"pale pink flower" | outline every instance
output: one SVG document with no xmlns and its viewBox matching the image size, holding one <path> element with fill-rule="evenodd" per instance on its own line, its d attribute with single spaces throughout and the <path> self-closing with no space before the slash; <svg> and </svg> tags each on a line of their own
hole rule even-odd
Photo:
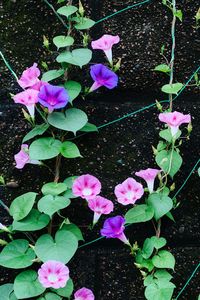
<svg viewBox="0 0 200 300">
<path fill-rule="evenodd" d="M 14 160 L 15 158 L 16 166 L 14 166 L 18 169 L 22 169 L 25 165 L 25 164 L 29 163 L 34 164 L 41 164 L 41 162 L 37 160 L 31 160 L 29 156 L 29 152 L 28 145 L 26 144 L 22 144 L 21 146 L 21 150 L 15 155 L 14 156 Z"/>
<path fill-rule="evenodd" d="M 122 183 L 117 185 L 115 188 L 114 192 L 117 198 L 117 201 L 122 204 L 124 205 L 133 204 L 137 201 L 136 200 L 140 199 L 144 193 L 144 191 L 143 186 L 134 179 L 132 178 L 128 178 Z"/>
<path fill-rule="evenodd" d="M 111 213 L 113 211 L 114 207 L 113 202 L 105 198 L 100 196 L 96 196 L 94 199 L 91 199 L 88 201 L 88 205 L 91 210 L 95 212 L 94 213 L 93 224 L 96 224 L 98 221 L 101 215 L 104 214 L 106 215 Z"/>
<path fill-rule="evenodd" d="M 136 176 L 140 177 L 146 181 L 148 188 L 150 193 L 152 193 L 154 189 L 154 183 L 155 179 L 159 172 L 161 172 L 161 170 L 160 169 L 156 169 L 148 168 L 149 169 L 141 170 L 140 171 L 135 173 Z"/>
<path fill-rule="evenodd" d="M 91 175 L 87 174 L 81 176 L 76 179 L 75 180 L 72 187 L 73 194 L 87 200 L 93 199 L 95 197 L 100 193 L 101 189 L 101 184 L 99 180 L 95 177 Z"/>
<path fill-rule="evenodd" d="M 38 271 L 38 279 L 42 286 L 46 288 L 52 288 L 57 289 L 65 287 L 67 282 L 69 279 L 69 270 L 67 266 L 65 266 L 65 264 L 58 261 L 50 260 L 46 262 L 45 262 Z"/>
<path fill-rule="evenodd" d="M 39 80 L 38 78 L 40 75 L 40 71 L 37 67 L 37 65 L 35 62 L 32 67 L 28 68 L 24 71 L 23 71 L 22 75 L 18 81 L 18 84 L 24 89 L 30 87 L 31 87 L 36 84 Z"/>
<path fill-rule="evenodd" d="M 49 83 L 41 80 L 40 80 L 30 88 L 38 91 L 40 91 L 41 87 L 48 85 L 49 85 Z"/>
<path fill-rule="evenodd" d="M 116 36 L 104 34 L 100 39 L 93 41 L 92 41 L 91 45 L 93 49 L 99 49 L 104 51 L 107 57 L 109 62 L 112 64 L 112 46 L 115 44 L 119 43 L 120 39 L 119 36 Z"/>
<path fill-rule="evenodd" d="M 179 129 L 179 126 L 184 123 L 190 123 L 191 121 L 191 117 L 189 114 L 185 115 L 179 112 L 175 111 L 174 112 L 160 113 L 159 116 L 159 120 L 162 122 L 166 123 L 171 129 L 172 136 L 174 137 L 177 133 Z"/>
<path fill-rule="evenodd" d="M 38 91 L 34 89 L 28 89 L 24 91 L 17 94 L 13 97 L 15 103 L 19 103 L 25 105 L 27 108 L 32 118 L 34 118 L 35 110 L 35 105 L 38 101 Z"/>
<path fill-rule="evenodd" d="M 74 300 L 95 300 L 95 297 L 92 291 L 91 290 L 84 287 L 75 292 L 74 297 L 75 297 Z"/>
</svg>

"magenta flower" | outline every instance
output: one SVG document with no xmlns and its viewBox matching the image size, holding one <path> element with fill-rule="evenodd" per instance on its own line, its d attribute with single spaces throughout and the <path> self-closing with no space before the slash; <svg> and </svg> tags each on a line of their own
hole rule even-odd
<svg viewBox="0 0 200 300">
<path fill-rule="evenodd" d="M 25 164 L 29 163 L 34 164 L 41 164 L 41 162 L 37 160 L 31 160 L 29 156 L 29 155 L 28 151 L 29 153 L 28 145 L 26 144 L 22 144 L 21 146 L 21 150 L 15 155 L 14 156 L 14 160 L 15 158 L 16 166 L 14 166 L 18 169 L 22 169 L 25 165 Z"/>
<path fill-rule="evenodd" d="M 38 279 L 44 288 L 52 288 L 57 289 L 65 287 L 67 282 L 69 279 L 69 270 L 67 266 L 66 265 L 58 261 L 50 260 L 46 262 L 45 262 L 38 271 Z"/>
<path fill-rule="evenodd" d="M 40 90 L 42 86 L 49 85 L 49 83 L 41 80 L 40 80 L 35 84 L 31 87 L 31 88 L 35 90 L 40 91 Z"/>
<path fill-rule="evenodd" d="M 88 200 L 95 198 L 100 192 L 101 190 L 101 184 L 99 180 L 95 177 L 91 175 L 87 174 L 85 175 L 83 175 L 74 180 L 73 184 L 72 189 L 74 195 L 82 198 Z"/>
<path fill-rule="evenodd" d="M 111 213 L 113 211 L 114 207 L 113 202 L 105 198 L 100 196 L 96 196 L 95 198 L 89 200 L 88 203 L 89 208 L 93 211 L 94 211 L 93 225 L 97 223 L 101 215 L 104 214 L 106 215 Z"/>
<path fill-rule="evenodd" d="M 74 297 L 74 300 L 95 300 L 95 297 L 92 291 L 91 290 L 84 287 L 82 288 L 77 291 L 76 292 L 74 295 L 75 299 Z"/>
<path fill-rule="evenodd" d="M 90 72 L 91 76 L 94 81 L 94 82 L 91 88 L 90 87 L 90 92 L 91 92 L 97 89 L 102 86 L 104 86 L 108 88 L 108 89 L 112 89 L 117 86 L 118 82 L 118 76 L 112 71 L 105 66 L 101 64 L 96 64 L 92 66 L 91 65 Z"/>
<path fill-rule="evenodd" d="M 34 89 L 28 89 L 24 91 L 17 94 L 13 97 L 13 99 L 15 103 L 19 103 L 25 105 L 29 112 L 29 113 L 33 119 L 34 118 L 35 110 L 35 105 L 38 101 L 38 91 Z"/>
<path fill-rule="evenodd" d="M 115 188 L 114 192 L 117 198 L 117 201 L 122 204 L 124 205 L 133 204 L 139 199 L 143 196 L 144 192 L 143 186 L 134 179 L 132 178 L 128 178 L 122 183 L 117 185 Z"/>
<path fill-rule="evenodd" d="M 101 229 L 101 235 L 106 237 L 107 238 L 117 238 L 121 240 L 124 243 L 128 245 L 130 245 L 130 244 L 124 233 L 125 228 L 124 223 L 125 225 L 125 219 L 121 216 L 117 216 L 109 218 L 104 222 L 103 229 Z"/>
<path fill-rule="evenodd" d="M 115 36 L 109 35 L 105 34 L 107 35 L 103 35 L 100 39 L 93 41 L 92 41 L 91 45 L 93 49 L 96 49 L 103 50 L 107 57 L 107 58 L 111 65 L 112 63 L 112 46 L 115 44 L 119 43 L 120 39 L 119 36 Z"/>
<path fill-rule="evenodd" d="M 141 170 L 140 171 L 135 173 L 136 176 L 140 177 L 146 181 L 149 191 L 151 194 L 154 190 L 154 183 L 155 179 L 159 172 L 161 172 L 161 170 L 160 169 L 156 169 L 148 168 L 149 169 Z"/>
<path fill-rule="evenodd" d="M 185 115 L 179 112 L 175 111 L 174 112 L 162 113 L 159 114 L 159 120 L 162 122 L 166 123 L 171 129 L 172 136 L 174 137 L 177 133 L 179 129 L 179 126 L 184 123 L 190 123 L 191 121 L 191 116 L 189 114 Z"/>
<path fill-rule="evenodd" d="M 38 95 L 38 97 L 39 103 L 48 108 L 49 112 L 51 112 L 55 109 L 57 109 L 62 108 L 66 106 L 69 100 L 69 96 L 67 90 L 66 92 L 65 88 L 52 85 L 48 84 L 49 85 L 44 85 L 42 86 Z"/>
<path fill-rule="evenodd" d="M 38 76 L 39 78 L 40 74 L 40 70 L 37 68 L 37 64 L 35 62 L 32 67 L 28 68 L 24 71 L 23 72 L 21 77 L 18 81 L 18 84 L 24 89 L 30 87 L 31 87 L 39 82 Z"/>
</svg>

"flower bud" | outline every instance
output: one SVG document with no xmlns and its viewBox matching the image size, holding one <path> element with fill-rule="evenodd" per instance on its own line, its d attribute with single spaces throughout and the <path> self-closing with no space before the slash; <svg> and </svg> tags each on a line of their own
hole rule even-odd
<svg viewBox="0 0 200 300">
<path fill-rule="evenodd" d="M 8 243 L 4 240 L 0 239 L 0 245 L 3 246 L 7 245 Z"/>
<path fill-rule="evenodd" d="M 199 21 L 200 19 L 200 8 L 199 8 L 195 16 L 196 21 Z"/>
<path fill-rule="evenodd" d="M 187 127 L 188 133 L 189 135 L 191 133 L 193 128 L 192 123 L 189 123 Z"/>
<path fill-rule="evenodd" d="M 163 111 L 163 108 L 159 101 L 156 100 L 156 105 L 158 110 L 161 112 Z"/>
<path fill-rule="evenodd" d="M 80 0 L 79 1 L 79 12 L 82 17 L 84 16 L 84 12 L 85 12 L 84 8 Z"/>
<path fill-rule="evenodd" d="M 173 183 L 170 187 L 170 191 L 174 191 L 175 189 L 175 183 Z"/>
<path fill-rule="evenodd" d="M 122 59 L 120 57 L 117 63 L 116 63 L 113 70 L 114 70 L 114 72 L 118 71 L 120 69 L 121 65 L 121 63 Z"/>
<path fill-rule="evenodd" d="M 29 122 L 30 122 L 32 118 L 31 117 L 23 108 L 22 110 L 23 114 L 25 119 Z"/>
<path fill-rule="evenodd" d="M 49 41 L 45 35 L 43 35 L 43 44 L 45 48 L 49 49 L 49 45 L 50 45 Z"/>
<path fill-rule="evenodd" d="M 158 153 L 157 149 L 153 146 L 152 145 L 153 154 L 155 155 L 159 154 Z"/>
</svg>

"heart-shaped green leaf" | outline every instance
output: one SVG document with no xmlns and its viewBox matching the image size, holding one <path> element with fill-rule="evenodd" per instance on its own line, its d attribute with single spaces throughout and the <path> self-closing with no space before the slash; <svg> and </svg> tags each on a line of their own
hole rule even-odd
<svg viewBox="0 0 200 300">
<path fill-rule="evenodd" d="M 164 64 L 159 64 L 161 65 L 157 65 L 154 70 L 155 71 L 163 72 L 166 73 L 170 72 L 170 67 L 168 65 Z"/>
<path fill-rule="evenodd" d="M 148 201 L 148 204 L 152 206 L 154 211 L 154 216 L 157 221 L 159 219 L 171 210 L 173 206 L 173 202 L 171 198 L 162 194 L 155 193 L 151 193 L 153 194 L 150 194 L 147 201 Z"/>
<path fill-rule="evenodd" d="M 57 12 L 62 15 L 66 16 L 67 18 L 71 15 L 75 13 L 78 9 L 78 8 L 72 5 L 66 5 L 68 6 L 63 6 L 58 9 Z"/>
<path fill-rule="evenodd" d="M 172 84 L 167 84 L 163 86 L 161 90 L 165 93 L 170 94 L 176 94 L 182 89 L 183 85 L 182 83 L 176 83 Z"/>
<path fill-rule="evenodd" d="M 167 129 L 161 130 L 159 134 L 159 136 L 166 140 L 167 141 L 171 143 L 173 140 L 172 134 L 170 129 L 169 128 Z M 175 136 L 176 140 L 177 139 L 181 136 L 181 132 L 179 129 Z"/>
<path fill-rule="evenodd" d="M 84 127 L 80 129 L 80 131 L 85 132 L 98 132 L 98 128 L 96 127 L 97 126 L 88 122 Z"/>
<path fill-rule="evenodd" d="M 59 295 L 66 298 L 70 298 L 73 292 L 74 287 L 73 282 L 70 278 L 67 282 L 66 286 L 63 288 L 57 289 L 53 291 L 55 292 Z"/>
<path fill-rule="evenodd" d="M 50 70 L 44 73 L 43 73 L 42 77 L 42 81 L 48 82 L 60 77 L 61 76 L 64 74 L 64 70 L 62 69 L 58 69 L 60 70 Z"/>
<path fill-rule="evenodd" d="M 59 35 L 61 36 L 57 36 L 53 38 L 53 42 L 56 46 L 57 48 L 66 47 L 73 45 L 74 41 L 73 37 L 69 36 Z"/>
<path fill-rule="evenodd" d="M 81 49 L 76 49 L 71 51 L 73 52 L 67 51 L 60 53 L 56 59 L 57 62 L 60 63 L 67 63 L 78 66 L 81 68 L 85 65 L 89 63 L 92 58 L 92 51 L 89 49 L 83 48 L 79 48 Z"/>
<path fill-rule="evenodd" d="M 152 207 L 145 204 L 141 204 L 143 205 L 138 205 L 135 207 L 131 209 L 125 214 L 126 224 L 128 224 L 144 222 L 148 221 L 152 219 L 154 215 L 154 211 Z"/>
<path fill-rule="evenodd" d="M 73 158 L 82 157 L 78 148 L 73 142 L 67 141 L 63 143 L 61 149 L 61 154 L 66 158 Z"/>
<path fill-rule="evenodd" d="M 157 268 L 169 268 L 174 269 L 175 263 L 175 259 L 173 255 L 168 251 L 164 250 L 160 250 L 157 255 L 155 255 L 152 259 L 153 265 Z"/>
<path fill-rule="evenodd" d="M 69 177 L 64 180 L 65 185 L 66 184 L 68 189 L 72 189 L 73 184 L 75 179 L 79 177 L 77 176 L 71 176 Z"/>
<path fill-rule="evenodd" d="M 146 287 L 145 292 L 145 296 L 147 300 L 171 300 L 175 286 L 174 284 L 166 280 L 156 280 L 158 281 L 154 282 Z"/>
<path fill-rule="evenodd" d="M 70 200 L 65 197 L 61 196 L 58 196 L 46 195 L 39 200 L 38 205 L 38 210 L 41 212 L 43 212 L 51 217 L 52 217 L 52 215 L 61 209 L 63 209 L 70 205 Z"/>
<path fill-rule="evenodd" d="M 45 289 L 40 283 L 38 280 L 38 275 L 35 271 L 31 270 L 27 270 L 16 276 L 14 283 L 14 290 L 15 294 L 18 299 L 23 299 L 32 298 L 41 295 L 45 290 Z"/>
<path fill-rule="evenodd" d="M 45 293 L 45 295 L 41 297 L 38 298 L 38 300 L 62 300 L 60 296 L 55 294 L 56 293 L 52 293 L 48 292 L 49 293 Z"/>
<path fill-rule="evenodd" d="M 76 132 L 85 126 L 88 121 L 88 117 L 87 116 L 82 110 L 74 108 L 73 108 L 66 110 L 66 112 L 65 113 L 55 112 L 49 115 L 48 120 L 48 121 L 51 125 L 55 127 L 63 130 L 73 132 L 75 135 L 76 133 Z M 60 152 L 60 148 L 61 148 L 60 146 L 59 150 Z"/>
<path fill-rule="evenodd" d="M 33 264 L 32 260 L 35 259 L 35 255 L 34 251 L 30 248 L 29 249 L 29 244 L 27 240 L 21 239 L 16 239 L 5 246 L 0 254 L 0 265 L 5 267 L 8 268 L 16 269 L 25 268 Z"/>
<path fill-rule="evenodd" d="M 68 93 L 70 98 L 70 102 L 72 105 L 73 100 L 78 97 L 78 96 L 80 93 L 82 88 L 80 83 L 79 83 L 75 81 L 67 81 L 64 85 L 64 86 Z"/>
<path fill-rule="evenodd" d="M 60 149 L 62 144 L 60 141 L 50 137 L 44 137 L 46 138 L 41 138 L 35 141 L 30 145 L 29 152 L 30 158 L 33 160 L 43 160 L 50 159 L 55 157 L 60 153 Z"/>
<path fill-rule="evenodd" d="M 55 196 L 60 194 L 67 190 L 68 186 L 64 183 L 49 182 L 49 183 L 44 184 L 41 190 L 44 195 L 51 195 Z"/>
<path fill-rule="evenodd" d="M 70 223 L 72 224 L 64 224 L 61 228 L 60 230 L 64 230 L 72 232 L 76 237 L 78 241 L 81 240 L 79 241 L 84 241 L 84 239 L 81 231 L 79 227 L 74 224 Z"/>
<path fill-rule="evenodd" d="M 28 133 L 27 133 L 23 139 L 22 143 L 23 142 L 24 143 L 29 140 L 33 138 L 38 135 L 42 135 L 49 127 L 49 125 L 45 123 L 42 124 L 38 125 L 37 125 Z"/>
<path fill-rule="evenodd" d="M 165 246 L 167 242 L 165 238 L 162 237 L 158 238 L 157 236 L 153 236 L 152 238 L 151 236 L 151 240 L 154 248 L 158 249 L 157 250 Z"/>
<path fill-rule="evenodd" d="M 167 173 L 173 178 L 174 176 L 179 170 L 182 164 L 182 159 L 180 155 L 177 151 L 173 151 L 172 153 L 172 150 L 168 151 L 167 150 L 163 150 L 156 155 L 156 162 L 162 170 L 163 170 Z"/>
<path fill-rule="evenodd" d="M 10 298 L 10 294 L 12 293 L 13 289 L 13 284 L 7 283 L 9 284 L 5 284 L 0 286 L 0 290 L 1 300 L 9 300 Z"/>
<path fill-rule="evenodd" d="M 13 230 L 22 231 L 35 231 L 40 230 L 48 225 L 50 219 L 48 215 L 42 214 L 37 210 L 36 209 L 32 209 L 28 216 L 22 220 L 20 221 L 14 221 L 12 225 L 13 229 Z"/>
<path fill-rule="evenodd" d="M 14 217 L 12 218 L 17 221 L 18 221 L 24 218 L 28 215 L 32 208 L 34 204 L 37 194 L 37 193 L 32 192 L 28 192 L 16 198 L 15 198 L 10 207 L 10 215 Z"/>
<path fill-rule="evenodd" d="M 61 230 L 56 233 L 55 238 L 55 242 L 54 239 L 48 234 L 42 235 L 37 241 L 35 245 L 35 252 L 38 257 L 44 262 L 50 260 L 55 260 L 60 261 L 66 264 L 73 256 L 77 250 L 78 244 L 77 237 L 76 239 L 75 235 L 68 231 Z"/>
<path fill-rule="evenodd" d="M 74 26 L 77 30 L 85 30 L 90 28 L 94 26 L 95 25 L 95 21 L 94 21 L 91 19 L 85 17 L 81 18 L 75 17 L 72 19 L 77 22 Z"/>
</svg>

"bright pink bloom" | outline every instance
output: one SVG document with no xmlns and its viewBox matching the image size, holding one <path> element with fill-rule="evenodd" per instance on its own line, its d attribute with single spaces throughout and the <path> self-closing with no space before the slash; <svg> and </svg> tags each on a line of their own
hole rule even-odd
<svg viewBox="0 0 200 300">
<path fill-rule="evenodd" d="M 28 89 L 24 91 L 17 94 L 13 97 L 15 103 L 19 103 L 25 105 L 27 108 L 32 118 L 34 118 L 35 109 L 35 105 L 38 101 L 38 91 L 34 89 Z"/>
<path fill-rule="evenodd" d="M 191 121 L 191 116 L 189 114 L 185 115 L 179 112 L 175 111 L 174 112 L 162 113 L 159 114 L 159 120 L 162 122 L 166 123 L 171 129 L 172 136 L 175 136 L 179 129 L 179 126 L 184 123 L 190 123 Z"/>
<path fill-rule="evenodd" d="M 143 186 L 134 179 L 132 178 L 128 178 L 122 183 L 117 185 L 115 188 L 114 192 L 117 198 L 117 201 L 122 204 L 124 205 L 133 204 L 137 201 L 136 200 L 140 199 L 144 193 L 144 191 Z"/>
<path fill-rule="evenodd" d="M 29 156 L 29 155 L 28 151 L 29 153 L 28 145 L 26 144 L 22 144 L 21 146 L 21 150 L 15 155 L 14 156 L 14 160 L 15 158 L 16 166 L 14 166 L 18 169 L 22 169 L 25 165 L 25 164 L 29 163 L 34 164 L 41 164 L 41 162 L 37 160 L 31 160 Z"/>
<path fill-rule="evenodd" d="M 83 175 L 74 180 L 74 182 L 72 188 L 73 194 L 87 200 L 93 199 L 95 197 L 100 193 L 101 189 L 101 184 L 99 180 L 95 177 L 91 175 L 87 174 L 85 175 Z"/>
<path fill-rule="evenodd" d="M 159 169 L 155 169 L 149 168 L 145 170 L 140 170 L 140 171 L 135 173 L 136 176 L 143 178 L 146 182 L 150 193 L 152 193 L 154 189 L 154 182 L 156 177 L 161 170 Z"/>
<path fill-rule="evenodd" d="M 50 260 L 46 262 L 45 262 L 38 271 L 38 279 L 44 288 L 52 288 L 57 289 L 65 287 L 67 282 L 69 279 L 69 270 L 67 266 L 66 265 L 58 261 Z"/>
<path fill-rule="evenodd" d="M 119 43 L 120 39 L 119 36 L 114 36 L 105 34 L 99 39 L 95 41 L 92 41 L 91 45 L 93 49 L 99 49 L 104 51 L 107 57 L 109 62 L 112 64 L 112 46 L 115 44 Z"/>
<path fill-rule="evenodd" d="M 21 77 L 18 81 L 18 84 L 24 89 L 28 87 L 32 87 L 34 85 L 39 81 L 38 77 L 40 76 L 40 71 L 37 67 L 37 65 L 35 62 L 32 67 L 28 68 L 24 71 L 23 72 Z"/>
<path fill-rule="evenodd" d="M 74 297 L 74 300 L 95 300 L 95 297 L 92 291 L 91 290 L 84 287 L 82 288 L 77 291 L 76 292 L 74 295 L 75 299 Z"/>
<path fill-rule="evenodd" d="M 88 202 L 88 205 L 91 210 L 94 211 L 94 215 L 93 224 L 96 224 L 98 221 L 101 215 L 104 214 L 106 215 L 111 213 L 113 211 L 114 207 L 113 202 L 105 198 L 100 196 L 96 196 L 94 199 L 90 199 Z"/>
<path fill-rule="evenodd" d="M 48 85 L 50 83 L 40 80 L 30 88 L 38 91 L 40 91 L 41 87 Z"/>
</svg>

